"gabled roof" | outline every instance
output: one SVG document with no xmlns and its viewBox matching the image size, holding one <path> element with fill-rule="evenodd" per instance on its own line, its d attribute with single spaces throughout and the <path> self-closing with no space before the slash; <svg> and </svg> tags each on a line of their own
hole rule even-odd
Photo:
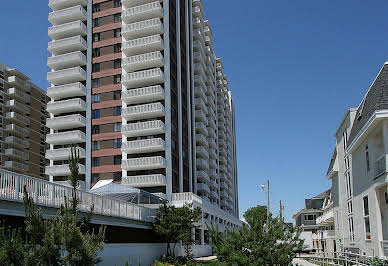
<svg viewBox="0 0 388 266">
<path fill-rule="evenodd" d="M 388 109 L 388 62 L 386 62 L 377 76 L 375 80 L 368 91 L 363 100 L 358 108 L 348 141 L 349 145 L 350 145 L 366 123 L 373 114 L 377 111 Z"/>
<path fill-rule="evenodd" d="M 334 166 L 337 155 L 337 150 L 338 149 L 334 148 L 333 154 L 328 168 L 326 176 L 327 175 L 330 173 Z"/>
</svg>

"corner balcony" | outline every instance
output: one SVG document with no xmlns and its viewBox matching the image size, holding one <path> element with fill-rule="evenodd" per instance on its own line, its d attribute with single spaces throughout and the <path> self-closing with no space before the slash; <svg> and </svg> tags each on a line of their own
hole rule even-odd
<svg viewBox="0 0 388 266">
<path fill-rule="evenodd" d="M 23 148 L 29 148 L 29 141 L 13 136 L 9 136 L 5 138 L 5 143 L 17 146 Z"/>
<path fill-rule="evenodd" d="M 208 160 L 202 159 L 198 159 L 196 160 L 197 168 L 198 168 L 202 170 L 209 170 L 209 165 L 207 161 Z"/>
<path fill-rule="evenodd" d="M 21 135 L 25 137 L 26 137 L 30 134 L 30 130 L 26 128 L 19 126 L 15 124 L 9 124 L 7 125 L 5 130 L 12 133 Z"/>
<path fill-rule="evenodd" d="M 51 176 L 67 176 L 71 174 L 70 169 L 68 164 L 64 164 L 62 165 L 46 166 L 45 170 L 45 174 Z M 81 164 L 78 164 L 79 172 L 81 175 L 85 174 L 85 166 Z"/>
<path fill-rule="evenodd" d="M 5 155 L 11 157 L 12 157 L 23 160 L 28 161 L 29 157 L 29 153 L 12 148 L 8 148 L 10 149 L 5 149 Z"/>
<path fill-rule="evenodd" d="M 126 159 L 122 160 L 122 168 L 127 171 L 150 170 L 155 169 L 161 169 L 166 167 L 166 163 L 165 158 L 164 158 L 160 156 L 156 156 L 154 157 L 144 157 L 138 158 Z"/>
<path fill-rule="evenodd" d="M 201 146 L 197 146 L 196 148 L 196 152 L 197 156 L 199 156 L 203 158 L 208 159 L 209 157 L 209 155 L 207 149 Z"/>
<path fill-rule="evenodd" d="M 197 176 L 197 180 L 198 180 L 205 183 L 206 182 L 210 182 L 210 178 L 206 171 L 198 171 L 196 172 Z"/>
<path fill-rule="evenodd" d="M 132 40 L 127 41 L 122 43 L 122 52 L 127 56 L 132 56 L 138 54 L 142 54 L 155 51 L 160 51 L 164 50 L 164 45 L 163 38 L 159 35 L 151 35 L 153 36 L 149 36 Z"/>
<path fill-rule="evenodd" d="M 81 36 L 73 36 L 75 37 L 71 37 L 54 41 L 49 42 L 48 45 L 48 51 L 50 51 L 53 55 L 57 55 L 69 53 L 77 51 L 83 51 L 87 50 L 87 43 L 85 39 Z"/>
<path fill-rule="evenodd" d="M 85 101 L 79 98 L 73 98 L 75 99 L 63 100 L 64 101 L 49 102 L 47 105 L 47 111 L 50 113 L 55 115 L 63 113 L 78 112 L 86 111 L 86 105 Z"/>
<path fill-rule="evenodd" d="M 22 90 L 28 92 L 30 91 L 30 86 L 27 81 L 24 80 L 16 76 L 9 76 L 7 81 L 10 86 L 14 86 L 17 87 Z"/>
<path fill-rule="evenodd" d="M 165 186 L 167 185 L 167 181 L 165 176 L 161 174 L 155 174 L 153 175 L 149 175 L 131 176 L 127 176 L 122 178 L 122 183 L 120 184 L 132 187 L 154 187 Z"/>
<path fill-rule="evenodd" d="M 164 30 L 162 21 L 158 18 L 154 18 L 154 19 L 147 20 L 125 25 L 122 28 L 122 36 L 127 40 L 135 39 L 147 36 L 159 34 L 163 34 Z"/>
<path fill-rule="evenodd" d="M 13 122 L 23 125 L 23 126 L 28 125 L 30 124 L 30 120 L 29 118 L 19 114 L 15 112 L 7 112 L 6 115 L 6 119 Z"/>
<path fill-rule="evenodd" d="M 14 98 L 22 101 L 28 103 L 30 102 L 30 95 L 29 95 L 18 89 L 14 88 L 9 88 L 7 91 L 7 95 L 12 98 Z"/>
<path fill-rule="evenodd" d="M 133 56 L 125 58 L 122 59 L 122 66 L 126 71 L 131 72 L 144 69 L 154 68 L 159 67 L 163 67 L 164 65 L 164 59 L 162 53 L 159 51 L 155 51 L 157 52 L 154 52 L 138 55 Z"/>
<path fill-rule="evenodd" d="M 54 10 L 58 10 L 67 8 L 78 5 L 85 6 L 87 6 L 87 0 L 49 0 L 49 7 Z"/>
<path fill-rule="evenodd" d="M 147 153 L 163 151 L 165 150 L 165 141 L 161 138 L 155 138 L 151 139 L 147 139 L 137 140 L 125 142 L 122 143 L 122 151 L 128 154 Z"/>
<path fill-rule="evenodd" d="M 157 121 L 148 121 L 144 122 L 132 123 L 126 125 L 122 125 L 122 134 L 127 137 L 133 137 L 144 136 L 161 134 L 165 133 L 165 126 L 163 122 L 159 120 L 155 120 Z"/>
<path fill-rule="evenodd" d="M 159 68 L 155 68 L 155 69 L 146 70 L 137 72 L 130 73 L 126 75 L 123 75 L 122 79 L 122 83 L 128 90 L 128 88 L 132 88 L 148 86 L 164 83 L 165 79 L 163 71 Z"/>
<path fill-rule="evenodd" d="M 210 192 L 210 189 L 209 188 L 206 184 L 202 183 L 198 183 L 197 186 L 197 191 L 200 192 L 207 194 L 211 193 Z"/>
<path fill-rule="evenodd" d="M 48 19 L 51 23 L 53 25 L 63 24 L 78 20 L 83 21 L 87 20 L 87 13 L 85 9 L 82 6 L 78 5 L 79 6 L 75 6 L 55 11 L 49 13 Z"/>
<path fill-rule="evenodd" d="M 214 149 L 218 149 L 217 148 L 216 140 L 213 138 L 207 138 L 207 140 L 209 144 L 210 147 Z"/>
<path fill-rule="evenodd" d="M 29 114 L 30 113 L 30 109 L 28 105 L 23 104 L 14 99 L 13 99 L 6 102 L 6 107 L 10 108 L 12 110 L 18 111 L 25 114 Z"/>
<path fill-rule="evenodd" d="M 165 110 L 163 104 L 159 102 L 155 103 L 153 103 L 141 105 L 131 106 L 132 107 L 123 108 L 122 112 L 122 116 L 129 121 L 132 120 L 137 120 L 153 118 L 161 117 L 165 115 Z"/>
<path fill-rule="evenodd" d="M 155 85 L 155 86 L 146 87 L 137 89 L 133 89 L 125 91 L 122 92 L 122 101 L 126 103 L 127 104 L 135 104 L 160 100 L 164 100 L 165 96 L 163 87 L 159 85 Z"/>
<path fill-rule="evenodd" d="M 26 164 L 14 161 L 5 161 L 4 164 L 4 168 L 19 171 L 23 171 L 27 172 L 29 169 L 28 165 L 26 165 Z"/>
<path fill-rule="evenodd" d="M 79 96 L 86 96 L 87 92 L 86 88 L 82 83 L 78 82 L 77 83 L 73 83 L 64 85 L 49 87 L 47 90 L 47 96 L 54 100 L 59 100 L 65 98 L 69 98 Z"/>
<path fill-rule="evenodd" d="M 196 134 L 196 137 L 195 137 L 197 144 L 208 147 L 208 143 L 207 139 L 204 135 L 200 134 Z"/>
<path fill-rule="evenodd" d="M 58 148 L 60 149 L 56 149 L 46 150 L 46 153 L 45 158 L 47 159 L 56 161 L 61 160 L 68 160 L 71 155 L 71 148 Z M 75 147 L 75 149 L 79 154 L 80 158 L 86 158 L 86 152 L 84 148 L 79 147 Z"/>
<path fill-rule="evenodd" d="M 198 121 L 203 122 L 206 126 L 208 123 L 208 119 L 206 117 L 205 113 L 201 110 L 196 110 L 195 113 L 195 120 Z"/>
<path fill-rule="evenodd" d="M 55 145 L 76 144 L 86 142 L 86 137 L 85 133 L 79 130 L 73 130 L 75 131 L 71 131 L 56 133 L 48 134 L 46 137 L 46 142 L 49 144 Z"/>
<path fill-rule="evenodd" d="M 51 129 L 58 130 L 71 129 L 73 128 L 86 127 L 86 121 L 85 117 L 79 114 L 75 114 L 73 115 L 61 116 L 52 118 L 48 118 L 46 122 L 46 126 Z"/>
<path fill-rule="evenodd" d="M 163 18 L 163 9 L 160 3 L 161 2 L 156 1 L 151 3 L 145 4 L 139 6 L 135 6 L 128 9 L 123 10 L 121 16 L 122 20 L 127 24 L 132 23 L 138 21 L 143 21 L 148 19 L 157 18 Z"/>
<path fill-rule="evenodd" d="M 48 35 L 54 40 L 64 39 L 78 35 L 84 36 L 87 35 L 87 28 L 85 24 L 81 21 L 76 21 L 72 22 L 55 26 L 49 27 L 48 31 Z"/>
<path fill-rule="evenodd" d="M 87 64 L 87 60 L 85 55 L 81 52 L 79 51 L 56 56 L 49 57 L 46 64 L 54 70 L 59 70 L 80 66 L 84 66 Z"/>
<path fill-rule="evenodd" d="M 61 70 L 50 72 L 47 73 L 47 81 L 55 85 L 63 85 L 69 83 L 73 83 L 83 81 L 87 80 L 86 79 L 86 71 L 80 67 L 76 67 L 72 68 Z"/>
</svg>

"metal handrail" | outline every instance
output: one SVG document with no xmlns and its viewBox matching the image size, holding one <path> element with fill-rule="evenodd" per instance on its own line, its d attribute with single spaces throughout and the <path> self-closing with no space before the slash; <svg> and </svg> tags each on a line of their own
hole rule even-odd
<svg viewBox="0 0 388 266">
<path fill-rule="evenodd" d="M 349 262 L 350 264 L 349 265 L 355 265 L 366 266 L 370 264 L 367 264 L 368 259 L 373 259 L 373 257 L 371 256 L 367 256 L 349 252 L 321 252 L 313 255 L 310 255 L 309 259 L 314 262 L 318 262 L 323 263 L 329 265 L 348 265 Z M 379 258 L 384 262 L 388 262 L 388 259 L 383 258 Z"/>
</svg>

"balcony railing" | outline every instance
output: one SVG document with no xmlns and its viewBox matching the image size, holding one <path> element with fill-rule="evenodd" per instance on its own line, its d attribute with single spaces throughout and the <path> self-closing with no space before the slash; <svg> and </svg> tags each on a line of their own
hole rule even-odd
<svg viewBox="0 0 388 266">
<path fill-rule="evenodd" d="M 46 150 L 46 153 L 45 158 L 51 160 L 68 160 L 71 155 L 71 148 L 60 148 L 58 149 Z M 80 158 L 86 158 L 86 152 L 84 148 L 79 147 L 75 147 L 76 150 L 79 155 Z"/>
<path fill-rule="evenodd" d="M 123 75 L 122 82 L 126 87 L 127 88 L 132 88 L 141 87 L 159 84 L 164 83 L 164 75 L 163 71 L 159 68 L 154 68 L 156 69 L 153 69 L 141 71 L 129 73 L 127 75 Z"/>
<path fill-rule="evenodd" d="M 29 135 L 30 131 L 28 130 L 30 129 L 24 128 L 15 124 L 9 124 L 6 126 L 6 130 L 12 132 L 16 134 L 19 134 L 25 137 Z"/>
<path fill-rule="evenodd" d="M 208 125 L 208 119 L 206 117 L 205 113 L 201 110 L 197 110 L 196 109 L 195 114 L 196 121 L 199 121 L 204 123 L 204 125 Z"/>
<path fill-rule="evenodd" d="M 70 169 L 68 164 L 64 164 L 62 165 L 46 166 L 45 173 L 46 175 L 53 176 L 67 176 L 71 174 Z M 79 173 L 83 175 L 84 173 L 85 175 L 85 166 L 81 164 L 78 164 Z"/>
<path fill-rule="evenodd" d="M 196 122 L 195 125 L 196 131 L 206 136 L 208 136 L 208 131 L 206 125 L 201 122 Z"/>
<path fill-rule="evenodd" d="M 22 151 L 12 148 L 10 148 L 5 150 L 5 155 L 12 157 L 14 157 L 24 160 L 26 160 L 26 162 L 29 158 L 29 153 L 24 152 L 26 151 Z"/>
<path fill-rule="evenodd" d="M 205 171 L 198 171 L 196 172 L 197 176 L 197 180 L 204 182 L 210 182 L 210 178 L 207 172 Z"/>
<path fill-rule="evenodd" d="M 165 158 L 164 158 L 160 156 L 156 156 L 152 157 L 144 157 L 138 158 L 126 159 L 122 160 L 122 168 L 128 171 L 148 170 L 164 168 L 166 167 L 166 163 Z"/>
<path fill-rule="evenodd" d="M 122 19 L 125 23 L 132 23 L 137 21 L 141 21 L 154 18 L 162 18 L 163 16 L 163 9 L 160 3 L 161 2 L 154 2 L 146 4 L 145 4 L 127 9 L 123 10 L 121 15 Z"/>
<path fill-rule="evenodd" d="M 18 87 L 24 91 L 29 92 L 30 90 L 30 84 L 26 81 L 16 76 L 10 76 L 9 75 L 8 80 L 9 85 Z"/>
<path fill-rule="evenodd" d="M 138 54 L 142 54 L 155 51 L 162 51 L 164 48 L 164 44 L 162 36 L 158 34 L 154 35 L 136 39 L 127 41 L 122 43 L 122 49 L 123 53 L 127 56 L 132 56 Z"/>
<path fill-rule="evenodd" d="M 80 66 L 84 66 L 87 64 L 87 60 L 85 55 L 81 52 L 79 51 L 75 51 L 77 52 L 73 52 L 65 54 L 49 57 L 46 64 L 54 70 L 59 70 Z"/>
<path fill-rule="evenodd" d="M 48 134 L 46 137 L 46 142 L 49 144 L 57 145 L 74 144 L 86 142 L 86 137 L 85 133 L 79 130 L 73 130 L 75 131 L 71 131 L 56 133 Z"/>
<path fill-rule="evenodd" d="M 7 112 L 6 115 L 6 119 L 7 119 L 16 123 L 18 123 L 22 125 L 28 125 L 30 124 L 30 120 L 29 118 L 19 114 L 15 112 Z"/>
<path fill-rule="evenodd" d="M 86 79 L 86 71 L 80 67 L 76 67 L 72 68 L 61 70 L 50 72 L 47 73 L 47 80 L 51 83 L 55 85 L 63 85 L 69 83 L 73 83 L 83 81 L 87 80 Z"/>
<path fill-rule="evenodd" d="M 149 139 L 137 140 L 125 142 L 122 143 L 122 150 L 128 154 L 145 153 L 161 151 L 165 150 L 165 141 L 161 138 L 156 138 L 152 139 Z"/>
<path fill-rule="evenodd" d="M 136 6 L 142 5 L 156 1 L 163 1 L 161 0 L 122 0 L 122 5 L 126 8 L 130 8 Z"/>
<path fill-rule="evenodd" d="M 207 159 L 209 158 L 209 154 L 206 148 L 205 148 L 201 146 L 197 146 L 196 150 L 196 154 L 203 158 Z"/>
<path fill-rule="evenodd" d="M 149 135 L 162 134 L 165 132 L 165 126 L 163 122 L 159 120 L 155 120 L 157 121 L 150 121 L 144 122 L 132 123 L 125 125 L 122 126 L 122 134 L 128 137 L 145 136 Z"/>
<path fill-rule="evenodd" d="M 9 88 L 7 91 L 7 93 L 10 97 L 18 99 L 24 102 L 29 103 L 30 101 L 30 95 L 29 95 L 18 89 L 14 88 Z"/>
<path fill-rule="evenodd" d="M 155 103 L 153 103 L 141 105 L 131 106 L 132 107 L 123 108 L 122 115 L 125 119 L 130 120 L 136 120 L 154 118 L 164 116 L 165 112 L 165 110 L 163 104 L 159 102 Z"/>
<path fill-rule="evenodd" d="M 374 164 L 375 170 L 375 177 L 377 177 L 387 172 L 387 156 L 388 155 L 384 154 L 378 158 L 375 162 Z"/>
<path fill-rule="evenodd" d="M 81 21 L 76 21 L 72 22 L 55 26 L 49 27 L 48 31 L 48 35 L 54 40 L 63 39 L 79 35 L 83 36 L 87 35 L 87 28 L 85 24 Z"/>
<path fill-rule="evenodd" d="M 78 20 L 84 21 L 87 17 L 87 13 L 85 9 L 81 6 L 77 5 L 79 6 L 75 6 L 63 9 L 49 13 L 49 15 L 48 20 L 54 25 L 63 24 L 71 22 Z"/>
<path fill-rule="evenodd" d="M 86 6 L 87 4 L 87 0 L 49 0 L 49 7 L 54 10 L 58 10 L 67 8 L 78 5 Z"/>
<path fill-rule="evenodd" d="M 155 85 L 157 86 L 153 86 L 136 89 L 127 90 L 122 92 L 122 99 L 125 103 L 130 104 L 134 104 L 153 101 L 162 100 L 163 100 L 165 95 L 163 87 L 159 85 Z"/>
<path fill-rule="evenodd" d="M 52 41 L 48 43 L 48 49 L 53 55 L 57 55 L 69 53 L 77 51 L 85 51 L 87 48 L 87 43 L 85 39 L 81 36 L 76 36 L 63 39 L 57 40 Z"/>
<path fill-rule="evenodd" d="M 204 135 L 200 134 L 196 134 L 196 142 L 201 145 L 206 147 L 208 146 L 208 142 L 206 137 Z"/>
<path fill-rule="evenodd" d="M 85 111 L 86 109 L 86 105 L 85 101 L 79 98 L 73 98 L 75 99 L 63 100 L 64 101 L 49 102 L 47 105 L 47 111 L 50 113 L 55 115 L 63 113 L 78 112 Z"/>
<path fill-rule="evenodd" d="M 161 174 L 153 174 L 155 175 L 151 175 L 131 176 L 127 176 L 122 178 L 122 184 L 125 185 L 133 187 L 149 187 L 166 186 L 167 182 L 165 176 Z"/>
<path fill-rule="evenodd" d="M 207 161 L 208 160 L 202 159 L 197 159 L 196 162 L 198 168 L 203 170 L 207 170 L 209 169 L 209 165 Z"/>
<path fill-rule="evenodd" d="M 86 118 L 83 116 L 79 114 L 74 114 L 76 115 L 61 116 L 47 119 L 46 122 L 46 126 L 51 129 L 59 130 L 75 128 L 84 127 L 86 126 Z"/>
<path fill-rule="evenodd" d="M 197 189 L 200 193 L 201 192 L 208 194 L 210 193 L 210 189 L 206 184 L 202 183 L 198 183 L 197 185 Z"/>
<path fill-rule="evenodd" d="M 322 215 L 316 218 L 316 224 L 319 225 L 325 226 L 330 225 L 334 223 L 334 212 L 333 208 L 328 208 L 330 209 L 325 210 Z"/>
<path fill-rule="evenodd" d="M 7 107 L 13 110 L 19 111 L 23 113 L 28 114 L 30 113 L 30 109 L 28 105 L 23 104 L 14 99 L 7 101 L 6 104 Z"/>
<path fill-rule="evenodd" d="M 5 142 L 9 144 L 15 145 L 23 148 L 29 148 L 29 141 L 13 136 L 9 136 L 5 138 Z"/>
<path fill-rule="evenodd" d="M 76 83 L 69 84 L 58 86 L 49 87 L 47 90 L 47 96 L 54 100 L 59 100 L 64 98 L 68 98 L 78 96 L 85 96 L 86 94 L 86 88 L 82 83 L 78 82 Z"/>
<path fill-rule="evenodd" d="M 163 67 L 164 65 L 164 59 L 162 53 L 159 51 L 155 51 L 157 52 L 152 52 L 144 54 L 127 57 L 122 59 L 122 66 L 126 71 L 131 72 L 139 70 L 152 68 Z"/>
<path fill-rule="evenodd" d="M 159 34 L 163 34 L 163 25 L 162 21 L 158 18 L 154 18 L 154 19 L 147 20 L 125 25 L 122 28 L 122 36 L 127 40 L 139 38 L 147 36 Z"/>
<path fill-rule="evenodd" d="M 4 164 L 4 168 L 11 169 L 19 171 L 23 171 L 27 172 L 29 169 L 28 165 L 26 165 L 26 164 L 14 161 L 5 161 Z"/>
</svg>

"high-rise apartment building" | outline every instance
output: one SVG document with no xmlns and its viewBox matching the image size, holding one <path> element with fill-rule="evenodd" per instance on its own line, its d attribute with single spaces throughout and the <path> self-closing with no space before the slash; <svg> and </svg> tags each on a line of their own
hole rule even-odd
<svg viewBox="0 0 388 266">
<path fill-rule="evenodd" d="M 52 11 L 49 15 L 50 22 L 49 35 L 52 39 L 47 49 L 53 54 L 47 61 L 52 70 L 46 76 L 51 85 L 47 93 L 52 99 L 48 106 L 50 117 L 46 125 L 51 129 L 46 139 L 51 148 L 47 153 L 50 164 L 45 171 L 52 181 L 63 180 L 69 174 L 68 159 L 71 145 L 76 145 L 82 158 L 80 168 L 88 188 L 100 180 L 113 179 L 117 182 L 148 191 L 168 200 L 172 199 L 174 193 L 193 192 L 209 203 L 237 217 L 238 213 L 236 153 L 234 109 L 232 98 L 220 59 L 216 58 L 213 48 L 212 32 L 209 23 L 204 17 L 203 0 L 49 0 Z"/>
<path fill-rule="evenodd" d="M 0 119 L 1 123 L 0 130 L 0 167 L 4 169 L 40 178 L 45 178 L 45 167 L 46 163 L 45 154 L 46 147 L 45 138 L 47 133 L 45 125 L 47 116 L 46 113 L 46 104 L 47 100 L 46 93 L 40 88 L 31 82 L 27 76 L 18 70 L 0 63 L 0 101 L 1 105 L 0 112 Z"/>
</svg>

